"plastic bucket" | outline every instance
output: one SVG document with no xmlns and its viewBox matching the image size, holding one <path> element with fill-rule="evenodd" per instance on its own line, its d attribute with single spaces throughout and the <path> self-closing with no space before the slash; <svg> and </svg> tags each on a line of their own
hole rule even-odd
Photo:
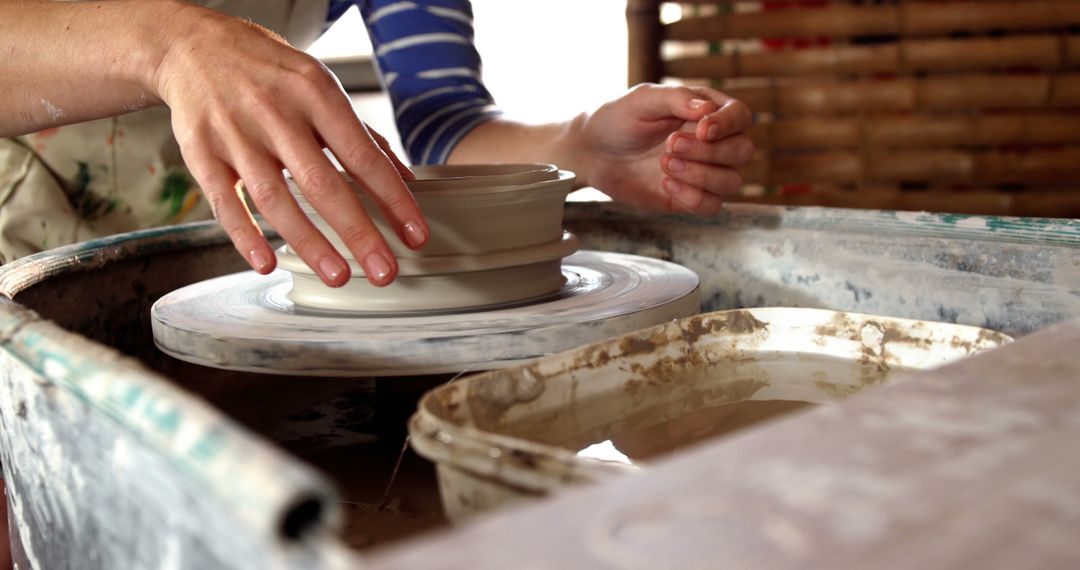
<svg viewBox="0 0 1080 570">
<path fill-rule="evenodd" d="M 768 308 L 713 312 L 672 322 L 513 367 L 479 374 L 435 389 L 425 395 L 409 425 L 412 448 L 436 464 L 443 504 L 450 518 L 457 520 L 525 498 L 538 498 L 576 483 L 599 481 L 641 468 L 578 456 L 576 452 L 592 444 L 698 413 L 721 405 L 747 401 L 787 401 L 823 404 L 836 401 L 906 372 L 933 368 L 1010 341 L 1007 335 L 975 327 L 800 308 Z"/>
</svg>

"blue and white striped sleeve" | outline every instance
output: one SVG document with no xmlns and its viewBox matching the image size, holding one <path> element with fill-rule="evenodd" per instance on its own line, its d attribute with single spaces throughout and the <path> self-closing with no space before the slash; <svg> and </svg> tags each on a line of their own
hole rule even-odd
<svg viewBox="0 0 1080 570">
<path fill-rule="evenodd" d="M 473 128 L 499 114 L 492 97 L 481 81 L 481 61 L 473 42 L 474 33 L 471 3 L 466 0 L 430 0 L 408 1 L 382 0 L 356 0 L 370 35 L 376 60 L 393 104 L 397 126 L 405 149 L 413 164 L 444 164 L 454 146 Z"/>
</svg>

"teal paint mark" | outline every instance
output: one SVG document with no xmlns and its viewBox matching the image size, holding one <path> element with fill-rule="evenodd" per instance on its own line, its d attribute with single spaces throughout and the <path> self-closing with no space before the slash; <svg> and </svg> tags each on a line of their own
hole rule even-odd
<svg viewBox="0 0 1080 570">
<path fill-rule="evenodd" d="M 31 330 L 24 329 L 18 331 L 8 342 L 0 343 L 0 349 L 13 359 L 30 368 L 36 376 L 65 390 L 77 400 L 99 411 L 125 428 L 127 432 L 138 439 L 168 445 L 164 439 L 176 434 L 182 418 L 175 407 L 162 413 L 157 413 L 150 407 L 143 411 L 144 416 L 151 415 L 155 426 L 169 433 L 161 434 L 142 429 L 142 423 L 131 413 L 116 406 L 106 398 L 98 398 L 85 391 L 82 385 L 87 379 L 106 372 L 99 364 L 67 352 L 68 348 L 59 345 L 50 337 Z M 224 491 L 235 499 L 251 495 L 252 490 L 238 481 L 221 477 L 206 469 L 221 469 L 213 465 L 223 459 L 224 452 L 235 432 L 230 426 L 218 424 L 204 428 L 205 432 L 194 447 L 187 453 L 168 457 L 184 473 L 220 492 Z M 0 311 L 0 324 L 10 327 L 34 321 Z M 250 499 L 258 503 L 264 497 L 255 497 Z"/>
<path fill-rule="evenodd" d="M 77 394 L 81 400 L 89 402 L 93 400 L 79 384 L 82 380 L 104 372 L 100 365 L 90 362 L 83 358 L 72 360 L 72 355 L 58 352 L 51 349 L 50 340 L 37 333 L 26 333 L 21 342 L 33 356 L 32 365 L 46 377 L 58 382 Z M 120 418 L 131 414 L 140 402 L 145 400 L 142 386 L 134 385 L 123 386 L 109 385 L 109 391 L 101 402 L 114 418 Z M 165 436 L 171 436 L 178 430 L 182 420 L 182 414 L 178 408 L 160 400 L 151 400 L 144 405 L 142 416 L 150 421 L 153 426 Z"/>
<path fill-rule="evenodd" d="M 918 224 L 927 227 L 942 227 L 960 232 L 981 232 L 1046 240 L 1050 238 L 1062 239 L 1070 241 L 1080 240 L 1080 220 L 1045 218 L 1030 218 L 983 216 L 964 214 L 926 214 L 915 220 Z M 966 224 L 970 227 L 964 227 L 964 223 L 973 220 L 981 222 L 981 227 L 977 224 Z M 958 233 L 957 237 L 963 236 Z"/>
<path fill-rule="evenodd" d="M 228 434 L 223 432 L 220 428 L 215 426 L 203 434 L 199 440 L 192 448 L 190 452 L 191 459 L 201 462 L 209 462 L 215 459 L 226 447 L 228 438 Z"/>
<path fill-rule="evenodd" d="M 143 416 L 147 419 L 151 421 L 155 428 L 164 434 L 171 435 L 178 431 L 182 417 L 180 410 L 176 407 L 166 402 L 159 400 L 151 400 L 144 409 Z M 159 410 L 159 409 L 164 404 L 165 410 Z"/>
<path fill-rule="evenodd" d="M 112 403 L 114 403 L 125 409 L 130 410 L 134 408 L 142 395 L 143 391 L 140 386 L 134 385 L 123 386 L 114 384 L 110 386 L 109 391 L 106 397 Z"/>
</svg>

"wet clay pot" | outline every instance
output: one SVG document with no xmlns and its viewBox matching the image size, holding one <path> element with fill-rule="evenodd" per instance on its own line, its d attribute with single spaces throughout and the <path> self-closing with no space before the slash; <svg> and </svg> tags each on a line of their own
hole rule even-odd
<svg viewBox="0 0 1080 570">
<path fill-rule="evenodd" d="M 427 220 L 431 233 L 428 243 L 419 252 L 409 249 L 397 239 L 374 202 L 350 180 L 379 229 L 386 238 L 400 265 L 397 280 L 385 288 L 374 287 L 367 281 L 362 268 L 335 233 L 299 191 L 293 180 L 288 183 L 298 204 L 349 263 L 353 276 L 343 288 L 328 288 L 288 245 L 278 249 L 279 267 L 292 273 L 293 285 L 288 297 L 298 306 L 315 309 L 354 312 L 406 312 L 456 310 L 518 302 L 554 293 L 565 283 L 560 260 L 578 250 L 577 238 L 562 230 L 563 203 L 573 187 L 575 175 L 547 164 L 503 164 L 499 165 L 455 165 L 415 167 L 416 181 L 407 182 Z"/>
</svg>

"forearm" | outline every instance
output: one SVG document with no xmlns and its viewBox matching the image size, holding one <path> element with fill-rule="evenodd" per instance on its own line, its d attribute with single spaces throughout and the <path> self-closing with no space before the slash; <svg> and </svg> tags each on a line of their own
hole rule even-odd
<svg viewBox="0 0 1080 570">
<path fill-rule="evenodd" d="M 582 148 L 580 132 L 588 115 L 582 114 L 564 122 L 535 125 L 521 123 L 501 118 L 492 119 L 479 125 L 466 134 L 449 155 L 448 163 L 455 164 L 482 163 L 551 163 L 577 174 L 577 187 L 590 185 L 586 149 Z"/>
<path fill-rule="evenodd" d="M 0 0 L 0 91 L 0 137 L 14 136 L 54 126 L 120 114 L 161 103 L 151 86 L 157 64 L 164 55 L 169 26 L 177 24 L 173 16 L 185 6 L 170 0 L 113 0 L 94 2 L 60 2 L 45 0 Z"/>
</svg>

